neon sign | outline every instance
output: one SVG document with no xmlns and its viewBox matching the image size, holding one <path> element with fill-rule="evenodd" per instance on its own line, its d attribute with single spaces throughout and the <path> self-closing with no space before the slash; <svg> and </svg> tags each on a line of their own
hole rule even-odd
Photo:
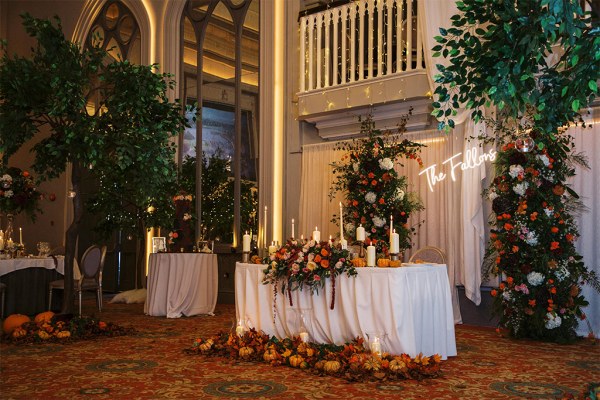
<svg viewBox="0 0 600 400">
<path fill-rule="evenodd" d="M 496 151 L 492 149 L 485 153 L 479 154 L 479 150 L 478 147 L 473 147 L 466 151 L 463 160 L 458 159 L 462 154 L 462 152 L 456 154 L 442 162 L 442 165 L 449 164 L 450 174 L 452 181 L 456 181 L 456 169 L 464 170 L 476 168 L 478 167 L 487 161 L 494 161 L 496 158 Z M 437 183 L 441 182 L 447 178 L 447 174 L 443 172 L 437 172 L 436 169 L 437 164 L 433 164 L 419 173 L 419 175 L 426 174 L 429 189 L 433 192 L 433 188 Z"/>
</svg>

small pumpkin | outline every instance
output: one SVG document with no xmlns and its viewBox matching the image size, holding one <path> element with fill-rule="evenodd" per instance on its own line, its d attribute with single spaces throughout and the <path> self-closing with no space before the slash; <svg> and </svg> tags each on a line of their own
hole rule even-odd
<svg viewBox="0 0 600 400">
<path fill-rule="evenodd" d="M 53 311 L 48 311 L 37 314 L 34 320 L 38 325 L 40 325 L 44 323 L 49 323 L 55 315 Z"/>
<path fill-rule="evenodd" d="M 389 262 L 389 266 L 393 268 L 397 268 L 401 266 L 401 260 L 390 260 Z"/>
<path fill-rule="evenodd" d="M 274 361 L 278 359 L 279 355 L 276 350 L 272 349 L 268 349 L 263 355 L 263 360 L 267 362 L 269 362 Z"/>
<path fill-rule="evenodd" d="M 352 259 L 351 261 L 354 267 L 366 267 L 367 264 L 365 259 L 363 258 L 354 258 L 356 259 Z"/>
<path fill-rule="evenodd" d="M 377 266 L 382 268 L 389 267 L 390 265 L 390 261 L 389 259 L 381 258 L 377 260 Z"/>
<path fill-rule="evenodd" d="M 56 333 L 57 338 L 62 339 L 69 338 L 71 336 L 71 332 L 69 331 L 60 331 Z"/>
<path fill-rule="evenodd" d="M 302 363 L 304 360 L 302 356 L 298 355 L 291 355 L 293 356 L 289 357 L 289 364 L 293 367 L 299 367 Z"/>
<path fill-rule="evenodd" d="M 212 347 L 214 343 L 212 339 L 209 339 L 199 345 L 199 349 L 203 352 L 205 352 L 209 351 Z"/>
<path fill-rule="evenodd" d="M 341 366 L 340 362 L 335 360 L 325 361 L 324 368 L 325 372 L 330 373 L 336 373 L 334 372 L 340 371 L 339 370 Z"/>
<path fill-rule="evenodd" d="M 38 337 L 43 340 L 47 340 L 51 338 L 50 334 L 43 330 L 39 330 L 38 333 Z"/>
<path fill-rule="evenodd" d="M 11 334 L 16 328 L 21 327 L 25 323 L 30 321 L 30 318 L 28 316 L 20 314 L 12 314 L 6 318 L 3 324 L 3 331 L 7 334 Z"/>
<path fill-rule="evenodd" d="M 389 369 L 394 372 L 399 372 L 405 369 L 406 367 L 406 365 L 404 361 L 398 358 L 394 358 L 389 364 Z"/>
<path fill-rule="evenodd" d="M 315 363 L 314 368 L 318 370 L 323 370 L 324 368 L 325 361 L 324 360 L 320 360 Z"/>
<path fill-rule="evenodd" d="M 16 327 L 12 332 L 11 336 L 15 339 L 17 339 L 23 337 L 27 335 L 27 331 L 21 327 Z"/>
<path fill-rule="evenodd" d="M 250 347 L 241 347 L 239 350 L 239 356 L 244 359 L 247 359 L 251 357 L 254 352 L 254 349 Z"/>
</svg>

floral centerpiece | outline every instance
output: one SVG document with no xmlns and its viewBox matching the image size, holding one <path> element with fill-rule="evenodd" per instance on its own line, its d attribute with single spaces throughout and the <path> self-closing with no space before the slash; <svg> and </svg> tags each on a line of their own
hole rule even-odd
<svg viewBox="0 0 600 400">
<path fill-rule="evenodd" d="M 275 294 L 280 286 L 283 294 L 287 290 L 291 306 L 292 304 L 291 291 L 306 287 L 313 293 L 318 293 L 319 289 L 324 288 L 326 278 L 331 278 L 332 294 L 331 308 L 334 309 L 335 293 L 335 277 L 346 272 L 347 277 L 357 275 L 356 269 L 350 261 L 350 255 L 348 250 L 343 249 L 339 246 L 334 246 L 331 242 L 301 241 L 291 239 L 283 246 L 263 261 L 268 266 L 264 271 L 263 284 L 273 284 Z"/>
<path fill-rule="evenodd" d="M 38 203 L 40 198 L 40 194 L 37 190 L 34 180 L 28 171 L 14 167 L 10 167 L 0 173 L 0 212 L 7 214 L 18 214 L 22 212 L 26 213 L 33 219 L 35 219 L 35 213 L 39 210 Z"/>
<path fill-rule="evenodd" d="M 194 243 L 192 231 L 192 223 L 193 217 L 191 209 L 191 204 L 193 196 L 189 194 L 181 193 L 173 197 L 173 201 L 175 205 L 175 215 L 174 226 L 172 230 L 168 235 L 168 244 L 171 251 L 179 252 L 182 248 L 185 251 L 192 251 Z"/>
<path fill-rule="evenodd" d="M 388 132 L 383 133 L 375 128 L 374 122 L 369 114 L 361 123 L 361 138 L 341 143 L 337 149 L 346 152 L 340 161 L 332 164 L 336 180 L 330 191 L 330 199 L 339 191 L 345 194 L 344 221 L 348 221 L 343 228 L 347 235 L 354 236 L 356 228 L 361 225 L 366 229 L 366 244 L 374 244 L 379 252 L 387 252 L 390 233 L 391 216 L 393 218 L 395 231 L 399 234 L 400 252 L 411 247 L 411 235 L 416 229 L 408 225 L 408 219 L 412 213 L 423 209 L 422 202 L 416 193 L 408 191 L 407 178 L 398 174 L 394 167 L 400 164 L 399 159 L 403 157 L 417 161 L 422 168 L 423 163 L 419 155 L 422 145 L 400 137 L 406 130 L 408 115 L 404 116 L 395 134 Z"/>
<path fill-rule="evenodd" d="M 491 200 L 495 215 L 486 257 L 488 267 L 493 274 L 501 276 L 502 280 L 497 289 L 492 290 L 501 325 L 510 330 L 510 335 L 563 342 L 573 340 L 578 321 L 586 318 L 581 308 L 588 304 L 581 292 L 581 285 L 587 281 L 600 292 L 597 276 L 586 268 L 574 245 L 578 232 L 572 215 L 581 205 L 577 195 L 565 182 L 574 172 L 573 163 L 586 164 L 581 154 L 573 154 L 570 136 L 559 132 L 553 140 L 532 130 L 528 137 L 516 139 L 507 136 L 496 161 L 497 174 L 486 194 Z"/>
</svg>

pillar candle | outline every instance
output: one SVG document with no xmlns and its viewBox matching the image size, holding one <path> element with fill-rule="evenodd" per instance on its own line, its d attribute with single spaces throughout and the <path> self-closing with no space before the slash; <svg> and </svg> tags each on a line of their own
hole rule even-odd
<svg viewBox="0 0 600 400">
<path fill-rule="evenodd" d="M 269 255 L 271 255 L 275 253 L 277 249 L 273 241 L 272 244 L 268 247 L 268 251 Z"/>
<path fill-rule="evenodd" d="M 346 250 L 347 248 L 347 240 L 345 239 L 341 239 L 340 244 L 341 244 L 341 248 L 342 250 Z"/>
<path fill-rule="evenodd" d="M 250 252 L 251 242 L 251 236 L 250 236 L 247 231 L 246 234 L 243 235 L 243 252 Z"/>
<path fill-rule="evenodd" d="M 295 222 L 293 218 L 292 221 L 292 233 L 291 237 L 292 239 L 295 238 Z"/>
<path fill-rule="evenodd" d="M 380 355 L 382 350 L 381 348 L 381 344 L 379 338 L 376 337 L 372 343 L 371 344 L 371 349 L 372 353 L 379 355 Z"/>
<path fill-rule="evenodd" d="M 358 226 L 356 230 L 356 239 L 359 241 L 364 241 L 365 239 L 365 228 L 360 225 Z"/>
<path fill-rule="evenodd" d="M 394 230 L 392 234 L 391 233 L 390 244 L 390 253 L 395 254 L 399 253 L 399 234 Z"/>
<path fill-rule="evenodd" d="M 367 248 L 367 266 L 374 267 L 376 263 L 376 250 L 374 246 L 370 245 Z"/>
<path fill-rule="evenodd" d="M 299 335 L 302 342 L 307 343 L 308 341 L 309 336 L 307 332 L 300 332 Z"/>
<path fill-rule="evenodd" d="M 313 231 L 313 240 L 317 242 L 320 242 L 320 232 L 318 231 L 318 227 L 315 227 L 315 231 Z"/>
<path fill-rule="evenodd" d="M 19 232 L 20 244 L 23 245 L 22 230 L 21 226 L 20 228 L 19 226 Z"/>
<path fill-rule="evenodd" d="M 329 235 L 329 239 L 328 242 L 331 247 L 332 244 L 332 237 L 333 236 Z"/>
</svg>

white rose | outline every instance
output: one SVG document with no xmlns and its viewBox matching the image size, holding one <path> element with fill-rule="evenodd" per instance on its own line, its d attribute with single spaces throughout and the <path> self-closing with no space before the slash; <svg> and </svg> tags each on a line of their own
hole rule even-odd
<svg viewBox="0 0 600 400">
<path fill-rule="evenodd" d="M 391 159 L 386 157 L 380 160 L 379 161 L 379 165 L 381 169 L 385 170 L 389 170 L 393 168 L 394 167 L 394 163 Z"/>
<path fill-rule="evenodd" d="M 8 198 L 12 197 L 14 193 L 13 192 L 12 190 L 7 190 L 4 192 L 4 196 Z"/>
<path fill-rule="evenodd" d="M 509 168 L 509 174 L 512 178 L 516 178 L 518 176 L 523 174 L 524 170 L 524 168 L 520 165 L 511 165 Z"/>
<path fill-rule="evenodd" d="M 535 232 L 528 232 L 526 236 L 526 242 L 530 245 L 537 245 L 538 243 L 538 238 Z"/>
<path fill-rule="evenodd" d="M 543 154 L 541 155 L 537 155 L 537 157 L 547 168 L 550 164 L 550 161 L 547 155 Z"/>
<path fill-rule="evenodd" d="M 490 191 L 488 195 L 488 197 L 491 201 L 495 200 L 498 196 L 497 192 L 495 191 Z"/>
<path fill-rule="evenodd" d="M 401 201 L 404 199 L 405 193 L 402 189 L 398 188 L 396 194 L 396 200 Z"/>
<path fill-rule="evenodd" d="M 371 192 L 367 192 L 365 196 L 365 200 L 371 204 L 375 202 L 377 197 L 375 193 Z"/>
<path fill-rule="evenodd" d="M 521 196 L 524 196 L 529 185 L 527 182 L 523 182 L 518 184 L 513 187 L 513 191 L 517 194 Z"/>
<path fill-rule="evenodd" d="M 376 216 L 372 218 L 372 220 L 375 226 L 379 228 L 384 226 L 386 222 L 386 220 L 387 219 Z"/>
<path fill-rule="evenodd" d="M 0 180 L 5 181 L 12 181 L 12 177 L 10 175 L 6 174 L 4 174 L 0 179 Z"/>
<path fill-rule="evenodd" d="M 527 275 L 527 280 L 531 286 L 539 286 L 544 280 L 544 275 L 538 272 L 532 272 Z"/>
<path fill-rule="evenodd" d="M 548 329 L 553 329 L 558 327 L 561 325 L 562 321 L 561 317 L 557 315 L 553 315 L 552 313 L 547 313 L 546 317 L 547 319 L 545 326 Z"/>
</svg>

